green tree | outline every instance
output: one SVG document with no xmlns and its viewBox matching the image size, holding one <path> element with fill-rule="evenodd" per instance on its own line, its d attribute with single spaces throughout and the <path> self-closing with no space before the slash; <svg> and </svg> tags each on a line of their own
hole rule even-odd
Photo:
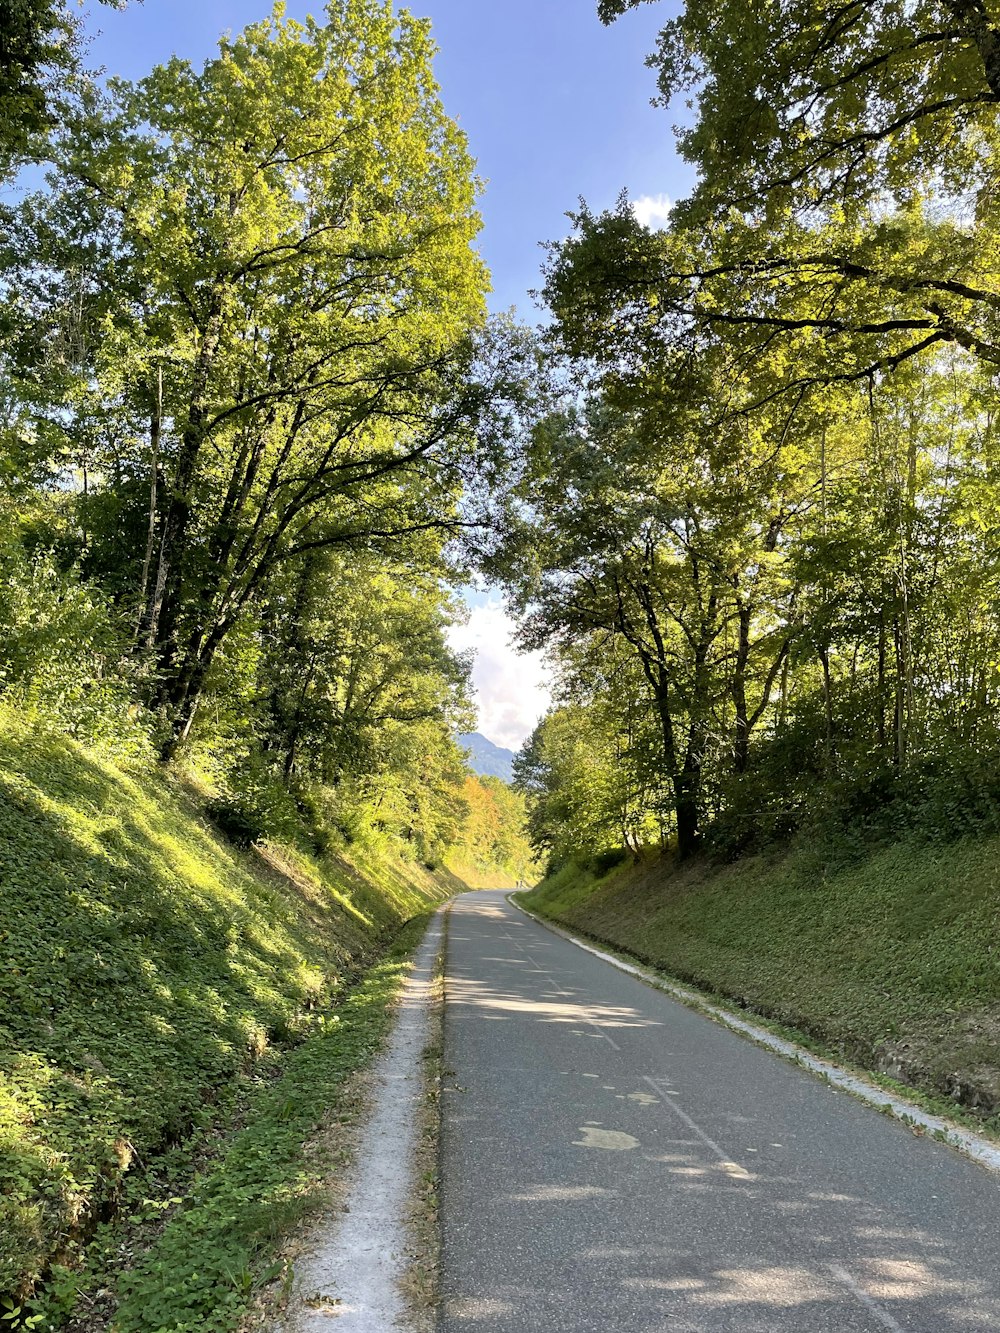
<svg viewBox="0 0 1000 1333">
<path fill-rule="evenodd" d="M 62 81 L 77 70 L 79 59 L 79 23 L 65 0 L 0 0 L 0 179 L 6 178 L 19 164 L 43 154 L 47 134 L 57 123 Z M 106 4 L 122 7 L 118 0 L 101 0 Z"/>
<path fill-rule="evenodd" d="M 26 303 L 38 328 L 66 323 L 60 285 L 78 291 L 82 348 L 75 389 L 56 398 L 48 432 L 100 439 L 105 457 L 114 438 L 126 439 L 131 471 L 148 498 L 143 536 L 132 557 L 139 645 L 153 650 L 157 703 L 169 721 L 168 751 L 187 735 L 215 655 L 231 630 L 258 604 L 281 564 L 327 548 L 373 550 L 415 530 L 454 527 L 462 458 L 469 456 L 490 389 L 476 379 L 474 337 L 483 320 L 484 270 L 471 244 L 479 225 L 471 163 L 461 135 L 442 110 L 432 78 L 429 28 L 377 0 L 337 0 L 322 23 L 273 17 L 220 44 L 220 55 L 200 72 L 175 59 L 135 86 L 115 83 L 109 109 L 91 99 L 58 144 L 59 175 L 49 198 L 29 204 L 27 222 L 60 260 L 62 284 L 50 282 L 33 260 Z"/>
<path fill-rule="evenodd" d="M 620 846 L 618 793 L 620 773 L 616 766 L 614 741 L 595 722 L 588 708 L 568 704 L 552 710 L 539 724 L 515 759 L 515 785 L 527 798 L 529 836 L 538 855 L 547 859 L 550 871 L 581 854 L 608 851 Z"/>
<path fill-rule="evenodd" d="M 1000 362 L 1000 299 L 995 280 L 1000 223 L 995 187 L 1000 61 L 1000 28 L 994 8 L 980 0 L 890 0 L 875 6 L 784 0 L 766 5 L 687 6 L 664 26 L 654 57 L 664 102 L 683 92 L 696 100 L 697 116 L 679 131 L 679 149 L 698 169 L 698 186 L 675 210 L 673 238 L 660 241 L 643 274 L 632 264 L 629 276 L 660 301 L 662 315 L 737 328 L 758 347 L 806 328 L 821 334 L 830 364 L 812 367 L 815 380 L 861 377 L 944 345 L 958 345 L 993 366 Z M 608 22 L 638 0 L 605 0 L 599 11 Z M 803 366 L 788 384 L 799 384 Z"/>
<path fill-rule="evenodd" d="M 704 777 L 711 753 L 724 751 L 738 769 L 746 768 L 752 732 L 767 714 L 789 647 L 800 630 L 794 587 L 784 570 L 788 547 L 815 493 L 817 478 L 802 438 L 810 420 L 791 421 L 775 411 L 752 432 L 735 423 L 721 429 L 711 420 L 709 391 L 716 389 L 704 366 L 666 391 L 632 379 L 612 386 L 612 397 L 550 419 L 535 437 L 527 496 L 527 553 L 512 581 L 531 644 L 554 642 L 565 662 L 578 642 L 593 635 L 615 636 L 641 672 L 659 726 L 661 763 L 673 793 L 675 830 L 681 855 L 689 855 L 698 845 L 705 804 Z M 645 373 L 659 386 L 664 381 L 657 361 Z"/>
<path fill-rule="evenodd" d="M 314 552 L 284 571 L 284 577 L 273 584 L 261 615 L 261 650 L 256 662 L 256 730 L 266 749 L 274 755 L 283 775 L 335 787 L 345 778 L 377 768 L 380 739 L 387 726 L 436 722 L 448 733 L 466 721 L 467 667 L 446 647 L 445 632 L 453 613 L 451 600 L 441 589 L 442 570 L 426 534 L 407 564 L 345 556 L 331 551 Z"/>
<path fill-rule="evenodd" d="M 781 0 L 767 5 L 725 0 L 710 8 L 690 2 L 664 24 L 651 65 L 657 70 L 662 101 L 668 103 L 681 93 L 696 97 L 697 118 L 680 132 L 680 151 L 701 170 L 696 206 L 715 212 L 732 205 L 745 211 L 805 210 L 832 199 L 850 201 L 888 193 L 906 199 L 918 180 L 937 175 L 948 188 L 964 194 L 971 180 L 982 181 L 983 153 L 995 147 L 996 112 L 1000 101 L 1000 19 L 991 0 L 879 0 L 875 5 L 831 0 Z M 609 22 L 643 0 L 598 0 L 601 20 Z"/>
</svg>

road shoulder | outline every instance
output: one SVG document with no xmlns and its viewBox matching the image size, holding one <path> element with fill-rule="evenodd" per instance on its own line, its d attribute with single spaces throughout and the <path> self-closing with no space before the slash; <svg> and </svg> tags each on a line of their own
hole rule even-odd
<svg viewBox="0 0 1000 1333">
<path fill-rule="evenodd" d="M 336 1316 L 339 1333 L 381 1333 L 390 1328 L 424 1333 L 433 1326 L 437 1258 L 436 1177 L 436 1130 L 440 1032 L 440 962 L 445 934 L 446 913 L 441 909 L 430 924 L 403 985 L 396 1021 L 389 1043 L 370 1075 L 370 1113 L 358 1134 L 354 1166 L 336 1212 L 329 1213 L 309 1235 L 300 1249 L 288 1303 L 279 1326 L 281 1333 L 315 1333 L 329 1328 L 330 1316 Z"/>
</svg>

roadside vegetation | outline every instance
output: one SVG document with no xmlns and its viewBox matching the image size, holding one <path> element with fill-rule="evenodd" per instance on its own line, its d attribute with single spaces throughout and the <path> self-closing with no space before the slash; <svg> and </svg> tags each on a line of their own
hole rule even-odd
<svg viewBox="0 0 1000 1333">
<path fill-rule="evenodd" d="M 447 866 L 473 887 L 486 888 L 512 887 L 534 882 L 540 877 L 542 866 L 527 835 L 526 797 L 498 777 L 470 775 L 466 778 L 463 790 L 467 811 L 459 838 L 447 858 Z"/>
<path fill-rule="evenodd" d="M 910 840 L 897 842 L 852 863 L 831 864 L 822 850 L 803 844 L 784 854 L 747 856 L 729 865 L 701 858 L 679 865 L 659 856 L 623 860 L 613 869 L 569 862 L 525 898 L 531 909 L 628 953 L 674 977 L 781 1024 L 855 1064 L 962 1107 L 993 1134 L 1000 1134 L 1000 987 L 998 983 L 997 926 L 1000 916 L 999 841 L 994 838 L 968 838 L 944 848 Z"/>
<path fill-rule="evenodd" d="M 0 46 L 0 222 L 0 1309 L 9 1327 L 235 1328 L 267 1279 L 272 1234 L 311 1194 L 303 1143 L 346 1075 L 375 1048 L 399 962 L 383 961 L 396 933 L 459 884 L 511 883 L 549 873 L 535 900 L 545 912 L 992 1115 L 1000 1066 L 997 851 L 1000 834 L 1000 192 L 1000 27 L 980 0 L 896 4 L 690 3 L 668 19 L 654 55 L 663 102 L 691 100 L 678 143 L 698 182 L 659 231 L 642 225 L 626 198 L 602 213 L 581 204 L 568 237 L 548 249 L 539 335 L 487 316 L 475 162 L 438 96 L 429 24 L 378 0 L 330 0 L 317 20 L 274 14 L 228 37 L 202 66 L 173 58 L 135 83 L 97 79 L 82 67 L 78 20 L 63 0 L 18 0 Z M 469 662 L 448 647 L 463 584 L 478 576 L 504 586 L 528 647 L 548 649 L 558 698 L 517 759 L 517 789 L 470 777 L 456 736 L 471 730 Z M 608 23 L 642 0 L 599 0 Z"/>
<path fill-rule="evenodd" d="M 1000 559 L 998 493 L 1000 314 L 997 170 L 1000 30 L 988 4 L 692 4 L 663 9 L 661 38 L 651 57 L 664 109 L 682 110 L 676 144 L 698 179 L 659 230 L 641 224 L 626 197 L 603 213 L 581 205 L 569 237 L 551 246 L 544 276 L 545 346 L 573 389 L 532 433 L 519 486 L 522 505 L 502 575 L 523 618 L 525 644 L 548 649 L 558 668 L 560 695 L 515 764 L 536 849 L 547 856 L 549 878 L 533 900 L 544 911 L 854 1054 L 994 1114 L 1000 1107 L 1000 880 Z M 611 23 L 640 0 L 600 0 L 600 17 Z"/>
<path fill-rule="evenodd" d="M 455 736 L 472 728 L 468 662 L 447 646 L 462 586 L 490 545 L 489 518 L 502 512 L 509 430 L 534 364 L 510 322 L 487 323 L 473 159 L 437 95 L 428 25 L 376 0 L 335 0 L 316 20 L 291 21 L 281 9 L 227 38 L 200 67 L 174 58 L 133 85 L 88 74 L 78 17 L 62 0 L 29 0 L 2 8 L 0 175 L 5 185 L 0 287 L 0 1315 L 4 1328 L 235 1329 L 265 1283 L 279 1237 L 316 1195 L 323 1165 L 310 1159 L 313 1130 L 335 1110 L 344 1079 L 376 1050 L 415 924 L 465 882 L 444 867 L 449 857 L 472 876 L 512 876 L 526 857 L 522 797 L 471 779 Z"/>
<path fill-rule="evenodd" d="M 298 1195 L 307 1189 L 300 1148 L 337 1080 L 374 1048 L 383 1011 L 402 960 L 357 983 L 408 919 L 419 918 L 461 885 L 445 871 L 432 872 L 389 845 L 369 845 L 359 854 L 314 851 L 305 838 L 240 850 L 205 820 L 202 800 L 146 763 L 125 768 L 5 708 L 0 714 L 0 1025 L 0 1288 L 16 1305 L 46 1275 L 50 1293 L 39 1307 L 47 1316 L 77 1314 L 112 1280 L 93 1255 L 119 1267 L 117 1222 L 158 1221 L 184 1198 L 186 1221 L 171 1223 L 169 1235 L 199 1233 L 185 1257 L 172 1253 L 165 1273 L 156 1268 L 173 1243 L 164 1239 L 145 1276 L 128 1280 L 135 1311 L 121 1327 L 195 1327 L 214 1302 L 222 1312 L 237 1307 L 261 1275 L 249 1264 L 257 1243 L 246 1231 L 277 1236 Z M 157 1297 L 155 1318 L 148 1300 L 157 1282 L 178 1290 Z M 249 1124 L 228 1147 L 223 1136 L 249 1117 Z M 211 1242 L 202 1226 L 211 1222 L 219 1234 Z"/>
<path fill-rule="evenodd" d="M 570 237 L 550 247 L 542 292 L 549 314 L 543 345 L 572 388 L 531 433 L 517 485 L 521 503 L 500 570 L 523 617 L 525 643 L 550 649 L 562 678 L 561 700 L 520 758 L 521 785 L 533 794 L 534 838 L 558 860 L 574 850 L 673 848 L 683 860 L 704 847 L 735 857 L 823 823 L 857 847 L 913 832 L 939 840 L 1000 827 L 1000 552 L 997 502 L 1000 338 L 996 170 L 999 30 L 984 6 L 932 2 L 918 7 L 733 3 L 707 10 L 693 3 L 668 17 L 652 56 L 664 104 L 688 96 L 695 112 L 678 131 L 678 150 L 698 171 L 696 188 L 656 231 L 640 223 L 625 197 L 602 214 L 581 206 Z M 606 0 L 598 9 L 609 23 L 640 0 Z"/>
</svg>

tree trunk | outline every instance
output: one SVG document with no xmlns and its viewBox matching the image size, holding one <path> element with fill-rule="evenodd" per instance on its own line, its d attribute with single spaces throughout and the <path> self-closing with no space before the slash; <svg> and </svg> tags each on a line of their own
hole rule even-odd
<svg viewBox="0 0 1000 1333">
<path fill-rule="evenodd" d="M 162 419 L 162 367 L 158 367 L 157 392 L 150 422 L 150 444 L 151 458 L 149 510 L 147 540 L 141 578 L 140 601 L 140 610 L 136 633 L 136 642 L 141 647 L 150 645 L 152 615 L 157 614 L 163 590 L 158 576 L 153 587 L 158 589 L 158 596 L 149 597 L 149 580 L 152 563 L 158 520 L 158 480 L 160 443 Z M 157 561 L 157 575 L 159 575 L 160 561 Z"/>
<path fill-rule="evenodd" d="M 876 712 L 877 734 L 877 740 L 880 751 L 884 753 L 887 741 L 886 734 L 886 637 L 884 613 L 883 608 L 879 614 L 877 707 Z"/>
<path fill-rule="evenodd" d="M 829 651 L 826 646 L 818 650 L 823 672 L 823 687 L 826 730 L 826 761 L 828 765 L 832 759 L 834 728 L 831 673 Z"/>
<path fill-rule="evenodd" d="M 699 808 L 700 802 L 700 764 L 696 769 L 686 766 L 675 780 L 675 808 L 677 824 L 677 847 L 679 859 L 684 860 L 692 856 L 698 849 L 700 842 Z"/>
<path fill-rule="evenodd" d="M 674 808 L 676 823 L 678 856 L 683 859 L 692 855 L 697 848 L 699 839 L 700 757 L 689 739 L 688 753 L 683 766 L 678 764 L 674 720 L 670 704 L 668 681 L 661 678 L 655 692 L 655 702 L 663 734 L 665 760 L 674 791 Z"/>
<path fill-rule="evenodd" d="M 738 600 L 738 640 L 731 691 L 735 712 L 733 751 L 733 764 L 736 775 L 746 773 L 749 759 L 749 743 L 751 728 L 746 690 L 746 677 L 750 653 L 751 607 L 743 602 Z"/>
<path fill-rule="evenodd" d="M 185 424 L 170 489 L 170 498 L 163 517 L 157 573 L 145 613 L 149 643 L 157 645 L 160 674 L 168 689 L 158 691 L 155 702 L 162 704 L 169 689 L 169 679 L 175 669 L 177 650 L 176 637 L 182 609 L 184 546 L 192 505 L 192 491 L 198 460 L 205 438 L 208 414 L 208 384 L 222 335 L 224 299 L 221 287 L 215 291 L 195 365 Z"/>
</svg>

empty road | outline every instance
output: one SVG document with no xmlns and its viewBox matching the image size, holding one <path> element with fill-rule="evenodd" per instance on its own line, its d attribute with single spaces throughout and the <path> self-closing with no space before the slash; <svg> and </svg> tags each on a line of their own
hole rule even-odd
<svg viewBox="0 0 1000 1333">
<path fill-rule="evenodd" d="M 1000 1330 L 1000 1179 L 725 1029 L 532 922 L 497 892 L 463 895 L 450 919 L 445 1018 L 445 1085 L 442 1133 L 443 1330 L 448 1333 L 936 1333 Z"/>
</svg>

